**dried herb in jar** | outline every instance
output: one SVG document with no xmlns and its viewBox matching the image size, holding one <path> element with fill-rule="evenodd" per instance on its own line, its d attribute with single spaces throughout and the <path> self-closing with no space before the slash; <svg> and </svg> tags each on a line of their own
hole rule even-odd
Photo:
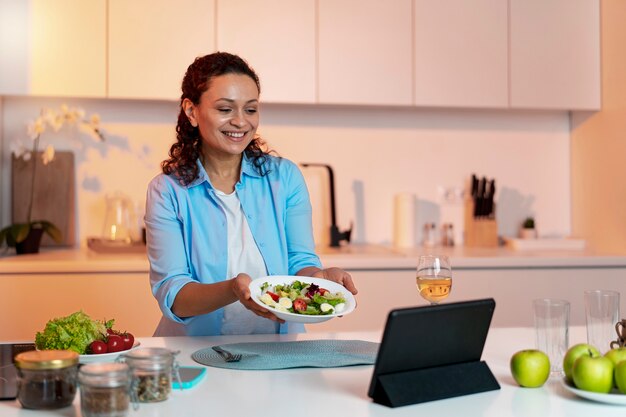
<svg viewBox="0 0 626 417">
<path fill-rule="evenodd" d="M 81 409 L 83 417 L 122 417 L 126 415 L 129 408 L 129 395 L 127 387 L 81 387 L 82 394 L 81 399 Z"/>
<path fill-rule="evenodd" d="M 127 415 L 130 400 L 129 395 L 131 374 L 128 366 L 123 363 L 94 363 L 85 365 L 79 370 L 79 377 L 81 397 L 81 412 L 83 417 L 123 417 Z"/>
<path fill-rule="evenodd" d="M 158 372 L 158 373 L 142 375 L 138 375 L 137 378 L 135 390 L 137 400 L 141 402 L 156 402 L 163 401 L 167 399 L 171 390 L 171 378 L 169 374 L 164 372 Z"/>
</svg>

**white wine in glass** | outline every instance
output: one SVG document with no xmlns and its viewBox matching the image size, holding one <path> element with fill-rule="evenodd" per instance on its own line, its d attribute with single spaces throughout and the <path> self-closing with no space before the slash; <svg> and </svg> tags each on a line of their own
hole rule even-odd
<svg viewBox="0 0 626 417">
<path fill-rule="evenodd" d="M 452 279 L 450 262 L 447 256 L 439 255 L 422 255 L 419 259 L 417 270 L 417 276 L 416 280 L 417 286 L 420 296 L 434 305 L 448 297 L 450 293 L 452 284 Z"/>
</svg>

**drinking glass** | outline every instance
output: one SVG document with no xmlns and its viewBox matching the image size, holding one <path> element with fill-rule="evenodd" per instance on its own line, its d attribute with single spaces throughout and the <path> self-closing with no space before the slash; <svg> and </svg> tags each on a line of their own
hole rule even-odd
<svg viewBox="0 0 626 417">
<path fill-rule="evenodd" d="M 603 354 L 610 350 L 611 344 L 615 337 L 615 328 L 616 324 L 620 319 L 620 293 L 616 291 L 606 290 L 587 290 L 584 294 L 586 317 L 587 337 L 588 343 L 595 347 Z"/>
<path fill-rule="evenodd" d="M 433 305 L 437 304 L 441 301 L 449 296 L 451 289 L 452 281 L 451 266 L 448 257 L 443 255 L 423 255 L 419 257 L 416 282 L 420 296 L 428 301 Z"/>
<path fill-rule="evenodd" d="M 550 362 L 552 376 L 562 376 L 562 364 L 563 358 L 569 347 L 569 327 L 570 303 L 566 300 L 544 298 L 533 300 L 534 316 L 536 335 L 536 345 L 538 349 L 544 352 L 548 355 Z"/>
</svg>

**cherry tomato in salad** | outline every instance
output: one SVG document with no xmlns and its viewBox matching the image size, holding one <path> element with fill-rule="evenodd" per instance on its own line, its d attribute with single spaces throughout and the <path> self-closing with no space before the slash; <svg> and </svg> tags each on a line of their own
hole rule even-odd
<svg viewBox="0 0 626 417">
<path fill-rule="evenodd" d="M 273 301 L 278 302 L 279 298 L 280 297 L 276 294 L 270 291 L 267 291 L 267 294 L 269 294 L 273 300 Z"/>
<path fill-rule="evenodd" d="M 303 311 L 304 311 L 308 308 L 307 307 L 306 301 L 300 298 L 297 299 L 293 301 L 293 306 L 294 310 Z"/>
<path fill-rule="evenodd" d="M 94 340 L 89 346 L 89 350 L 88 348 L 89 353 L 94 354 L 103 354 L 108 352 L 108 348 L 106 343 L 100 340 Z"/>
<path fill-rule="evenodd" d="M 122 337 L 118 335 L 114 334 L 110 334 L 108 337 L 107 343 L 108 353 L 117 352 L 124 350 L 124 345 Z"/>
<path fill-rule="evenodd" d="M 321 296 L 323 296 L 330 291 L 328 290 L 320 287 L 318 291 Z"/>
<path fill-rule="evenodd" d="M 133 347 L 134 341 L 134 337 L 131 333 L 125 332 L 124 332 L 120 334 L 123 344 L 123 350 L 127 350 Z"/>
</svg>

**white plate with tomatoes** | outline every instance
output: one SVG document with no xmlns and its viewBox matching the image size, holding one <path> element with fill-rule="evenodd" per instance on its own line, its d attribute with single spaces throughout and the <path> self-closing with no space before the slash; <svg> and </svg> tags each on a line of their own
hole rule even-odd
<svg viewBox="0 0 626 417">
<path fill-rule="evenodd" d="M 96 340 L 89 345 L 88 350 L 91 353 L 79 355 L 79 363 L 83 364 L 97 362 L 114 362 L 119 355 L 127 352 L 138 347 L 141 342 L 135 341 L 134 336 L 130 333 L 127 332 L 121 333 L 109 330 L 108 337 L 104 340 Z"/>
<path fill-rule="evenodd" d="M 318 323 L 349 314 L 356 308 L 356 301 L 353 295 L 346 288 L 339 284 L 329 280 L 318 278 L 299 276 L 294 276 L 278 275 L 258 278 L 252 281 L 249 286 L 251 293 L 251 297 L 254 302 L 270 311 L 280 318 L 286 321 L 309 324 Z M 270 289 L 278 285 L 290 285 L 295 281 L 299 281 L 304 284 L 313 286 L 312 292 L 323 292 L 328 291 L 332 293 L 341 293 L 344 299 L 342 311 L 331 311 L 325 314 L 304 314 L 286 311 L 281 311 L 261 301 L 261 296 L 269 290 L 263 286 L 269 286 Z M 310 303 L 309 297 L 303 297 L 306 303 Z M 298 300 L 293 300 L 291 308 L 297 304 Z"/>
</svg>

